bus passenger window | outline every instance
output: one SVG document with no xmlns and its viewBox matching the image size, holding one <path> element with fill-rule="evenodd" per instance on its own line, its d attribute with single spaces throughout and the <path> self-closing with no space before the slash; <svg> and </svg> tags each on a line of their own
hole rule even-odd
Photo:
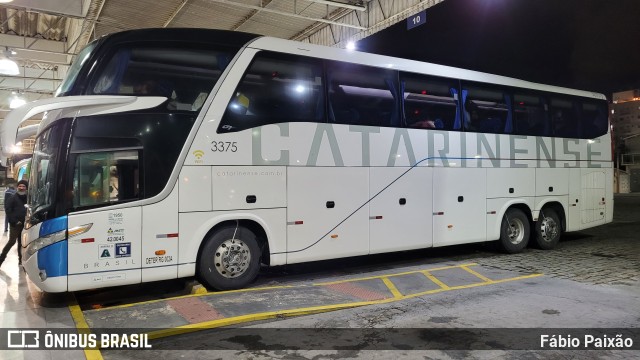
<svg viewBox="0 0 640 360">
<path fill-rule="evenodd" d="M 448 130 L 453 130 L 456 118 L 458 114 L 455 95 L 458 84 L 457 80 L 448 79 L 408 73 L 401 73 L 401 81 L 404 85 L 404 93 L 402 99 L 404 103 L 404 115 L 405 125 L 410 128 Z"/>
<path fill-rule="evenodd" d="M 399 110 L 396 99 L 397 95 L 397 72 L 390 70 L 334 61 L 327 61 L 327 67 L 329 114 L 330 122 L 341 124 L 373 126 L 384 126 L 388 127 L 400 125 Z"/>
<path fill-rule="evenodd" d="M 289 122 L 325 122 L 324 110 L 325 106 L 322 76 L 322 62 L 315 59 L 297 56 L 262 52 L 254 60 L 238 85 L 231 99 L 223 116 L 218 132 L 232 132 L 270 124 Z"/>
<path fill-rule="evenodd" d="M 464 128 L 466 131 L 503 134 L 504 133 L 512 133 L 513 126 L 512 113 L 511 95 L 499 88 L 473 84 L 469 85 L 463 83 Z"/>
<path fill-rule="evenodd" d="M 581 130 L 578 121 L 577 123 L 578 113 L 578 109 L 570 97 L 566 97 L 564 98 L 556 97 L 550 99 L 550 114 L 553 136 L 568 138 L 579 138 Z"/>
<path fill-rule="evenodd" d="M 548 115 L 544 105 L 544 100 L 541 96 L 534 94 L 524 94 L 516 93 L 514 96 L 514 133 L 519 135 L 536 136 L 548 136 L 550 131 L 549 126 Z"/>
</svg>

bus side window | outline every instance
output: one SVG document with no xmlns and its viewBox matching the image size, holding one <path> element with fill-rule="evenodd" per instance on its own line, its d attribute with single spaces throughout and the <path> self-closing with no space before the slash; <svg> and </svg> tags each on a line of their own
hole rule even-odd
<svg viewBox="0 0 640 360">
<path fill-rule="evenodd" d="M 575 107 L 574 101 L 569 97 L 554 97 L 550 99 L 550 114 L 552 131 L 552 135 L 556 137 L 573 138 L 580 138 L 580 128 L 577 120 L 578 114 Z"/>
<path fill-rule="evenodd" d="M 316 59 L 297 56 L 265 52 L 261 52 L 256 57 L 241 80 L 228 104 L 227 108 L 223 116 L 218 132 L 233 132 L 270 124 L 289 122 L 325 122 L 324 105 L 324 91 L 322 77 L 322 62 Z"/>
<path fill-rule="evenodd" d="M 519 135 L 536 136 L 548 136 L 549 129 L 548 120 L 548 115 L 544 105 L 544 100 L 537 94 L 532 93 L 532 94 L 516 92 L 514 96 L 513 114 L 514 120 L 514 133 Z"/>
<path fill-rule="evenodd" d="M 457 89 L 459 81 L 450 79 L 407 73 L 402 73 L 401 77 L 401 81 L 404 85 L 404 93 L 402 97 L 405 123 L 407 127 L 412 128 L 447 130 L 453 130 L 457 112 L 457 102 L 451 89 Z"/>
<path fill-rule="evenodd" d="M 397 98 L 397 71 L 334 61 L 327 61 L 327 76 L 329 89 L 328 94 L 330 123 L 371 126 L 382 126 L 387 127 L 400 125 L 399 118 L 399 110 Z"/>
<path fill-rule="evenodd" d="M 481 84 L 463 84 L 463 90 L 468 92 L 465 100 L 463 104 L 464 108 L 464 128 L 466 131 L 487 133 L 510 133 L 512 129 L 512 123 L 511 104 L 509 104 L 511 96 L 502 89 L 498 87 L 494 87 Z"/>
</svg>

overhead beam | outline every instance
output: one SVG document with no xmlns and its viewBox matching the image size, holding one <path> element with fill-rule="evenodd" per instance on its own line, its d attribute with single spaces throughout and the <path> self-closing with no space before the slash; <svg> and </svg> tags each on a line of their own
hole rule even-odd
<svg viewBox="0 0 640 360">
<path fill-rule="evenodd" d="M 362 11 L 366 11 L 366 7 L 363 5 L 355 5 L 328 0 L 308 0 L 312 2 L 313 2 L 327 5 L 337 7 L 345 8 L 353 10 Z"/>
<path fill-rule="evenodd" d="M 249 15 L 248 15 L 241 20 L 235 25 L 230 29 L 233 31 L 237 31 L 250 20 L 260 12 L 260 10 L 252 10 Z M 271 2 L 271 0 L 263 0 L 262 4 L 262 8 L 268 6 Z"/>
<path fill-rule="evenodd" d="M 162 26 L 164 28 L 166 28 L 173 20 L 179 13 L 186 4 L 189 1 L 187 0 L 182 0 L 180 4 L 178 6 L 172 13 Z"/>
<path fill-rule="evenodd" d="M 353 28 L 360 30 L 366 30 L 366 28 L 361 26 L 349 24 L 345 24 L 334 21 L 328 20 L 321 18 L 314 18 L 296 14 L 267 8 L 258 6 L 235 2 L 227 0 L 207 0 L 210 2 L 219 3 L 228 5 L 256 10 L 272 13 L 284 16 L 292 17 L 312 21 L 317 22 L 321 22 L 338 26 Z"/>
</svg>

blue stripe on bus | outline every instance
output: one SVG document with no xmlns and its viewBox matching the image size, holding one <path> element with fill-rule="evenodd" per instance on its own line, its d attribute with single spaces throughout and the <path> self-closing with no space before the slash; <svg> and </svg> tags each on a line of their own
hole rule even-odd
<svg viewBox="0 0 640 360">
<path fill-rule="evenodd" d="M 68 271 L 68 242 L 66 239 L 43 248 L 37 252 L 38 268 L 46 271 L 47 278 L 48 277 L 66 276 Z"/>
<path fill-rule="evenodd" d="M 39 233 L 39 237 L 45 236 L 67 229 L 68 219 L 66 215 L 64 216 L 44 221 L 41 226 Z"/>
</svg>

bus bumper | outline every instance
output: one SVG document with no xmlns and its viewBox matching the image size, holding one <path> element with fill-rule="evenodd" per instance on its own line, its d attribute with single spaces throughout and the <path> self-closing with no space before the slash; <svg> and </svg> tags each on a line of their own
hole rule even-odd
<svg viewBox="0 0 640 360">
<path fill-rule="evenodd" d="M 67 216 L 49 220 L 24 230 L 22 234 L 22 252 L 23 266 L 30 279 L 37 287 L 46 292 L 64 292 L 68 291 L 68 242 L 66 238 Z"/>
<path fill-rule="evenodd" d="M 67 290 L 67 281 L 66 270 L 65 275 L 49 276 L 56 273 L 49 270 L 50 274 L 47 274 L 47 267 L 39 267 L 39 259 L 42 251 L 38 251 L 38 252 L 25 261 L 23 261 L 23 266 L 30 280 L 40 289 L 45 292 L 53 293 L 66 292 Z"/>
</svg>

